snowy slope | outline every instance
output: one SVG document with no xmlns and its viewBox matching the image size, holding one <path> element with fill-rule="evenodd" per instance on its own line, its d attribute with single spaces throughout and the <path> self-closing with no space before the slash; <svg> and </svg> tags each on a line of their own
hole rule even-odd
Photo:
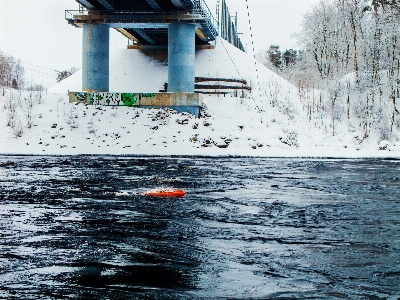
<svg viewBox="0 0 400 300">
<path fill-rule="evenodd" d="M 360 145 L 354 137 L 362 133 L 338 123 L 337 134 L 333 137 L 325 120 L 309 121 L 304 110 L 304 102 L 300 100 L 295 87 L 262 65 L 255 62 L 251 55 L 244 53 L 222 40 L 218 40 L 216 49 L 196 51 L 196 76 L 234 78 L 244 77 L 253 88 L 252 95 L 244 99 L 227 96 L 204 96 L 205 110 L 200 120 L 188 114 L 179 114 L 169 110 L 120 107 L 101 107 L 78 105 L 68 103 L 67 91 L 81 91 L 81 72 L 76 73 L 48 90 L 43 96 L 40 102 L 35 98 L 33 109 L 33 127 L 27 128 L 27 110 L 24 106 L 24 98 L 29 98 L 29 93 L 21 94 L 19 102 L 23 103 L 17 108 L 14 120 L 18 120 L 22 125 L 23 132 L 21 137 L 15 137 L 17 132 L 7 125 L 10 119 L 9 113 L 5 108 L 12 93 L 17 99 L 16 92 L 8 91 L 5 96 L 0 98 L 0 153 L 41 154 L 110 154 L 155 155 L 223 155 L 343 157 L 373 157 L 383 156 L 398 157 L 400 153 L 399 145 L 393 142 L 382 145 L 382 141 L 372 138 Z M 163 83 L 167 81 L 167 67 L 165 57 L 154 57 L 136 50 L 119 49 L 110 55 L 110 91 L 131 92 L 155 92 L 162 88 Z"/>
<path fill-rule="evenodd" d="M 168 81 L 167 52 L 159 51 L 161 54 L 155 57 L 153 52 L 147 50 L 146 54 L 138 50 L 118 49 L 110 53 L 110 92 L 157 92 L 163 88 L 163 84 Z M 256 85 L 255 62 L 252 56 L 244 53 L 227 42 L 223 40 L 219 39 L 215 50 L 204 50 L 196 51 L 196 71 L 195 76 L 202 77 L 237 78 L 249 78 Z M 80 70 L 78 72 L 69 77 L 58 84 L 48 89 L 48 93 L 64 93 L 70 91 L 82 91 L 81 81 L 82 75 Z M 259 77 L 265 80 L 273 79 L 280 81 L 280 77 L 257 62 L 257 66 Z"/>
</svg>

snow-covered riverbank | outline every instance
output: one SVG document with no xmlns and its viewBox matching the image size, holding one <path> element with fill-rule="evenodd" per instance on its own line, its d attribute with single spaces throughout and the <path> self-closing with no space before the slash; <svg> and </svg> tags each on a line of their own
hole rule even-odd
<svg viewBox="0 0 400 300">
<path fill-rule="evenodd" d="M 260 64 L 255 64 L 251 55 L 242 52 L 220 39 L 215 50 L 204 50 L 196 52 L 196 76 L 230 78 L 245 78 L 253 89 L 252 95 L 245 98 L 217 95 L 204 96 L 204 110 L 200 119 L 188 114 L 180 114 L 170 110 L 123 107 L 90 106 L 68 103 L 67 91 L 81 91 L 81 73 L 78 72 L 42 94 L 40 101 L 38 95 L 8 90 L 0 99 L 0 154 L 55 154 L 59 155 L 78 154 L 173 155 L 207 155 L 216 156 L 233 155 L 282 157 L 287 156 L 330 157 L 400 157 L 400 141 L 383 141 L 372 132 L 368 139 L 363 139 L 361 130 L 350 125 L 346 122 L 337 122 L 334 136 L 328 117 L 310 119 L 306 113 L 305 102 L 298 95 L 297 88 Z M 111 55 L 110 74 L 110 90 L 128 92 L 157 92 L 167 80 L 167 67 L 164 62 L 136 50 L 121 49 Z M 14 121 L 20 122 L 22 132 L 18 138 L 17 132 L 7 125 L 10 121 L 9 110 L 5 109 L 12 93 L 19 106 L 15 108 Z M 31 97 L 33 103 L 31 113 L 32 128 L 28 128 L 26 101 Z"/>
</svg>

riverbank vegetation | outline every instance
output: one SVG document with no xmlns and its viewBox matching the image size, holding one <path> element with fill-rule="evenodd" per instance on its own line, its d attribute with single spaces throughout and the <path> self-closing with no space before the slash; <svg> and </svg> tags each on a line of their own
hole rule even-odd
<svg viewBox="0 0 400 300">
<path fill-rule="evenodd" d="M 18 89 L 23 88 L 24 84 L 24 75 L 25 71 L 20 60 L 15 58 L 12 56 L 5 53 L 0 50 L 0 85 L 2 88 L 3 97 L 5 92 L 5 88 L 9 88 Z"/>
<path fill-rule="evenodd" d="M 322 0 L 309 12 L 304 17 L 302 29 L 296 36 L 301 50 L 297 51 L 291 49 L 281 52 L 279 46 L 273 45 L 267 50 L 260 53 L 259 58 L 263 63 L 298 87 L 299 95 L 310 120 L 317 119 L 330 119 L 331 134 L 335 135 L 337 125 L 348 122 L 350 127 L 362 128 L 364 135 L 359 137 L 360 144 L 373 132 L 379 134 L 381 140 L 398 139 L 396 132 L 400 127 L 399 105 L 400 88 L 400 0 Z"/>
</svg>

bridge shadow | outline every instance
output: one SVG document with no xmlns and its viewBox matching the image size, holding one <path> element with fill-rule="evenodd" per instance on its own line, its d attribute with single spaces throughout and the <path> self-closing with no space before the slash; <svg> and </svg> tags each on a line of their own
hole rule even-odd
<svg viewBox="0 0 400 300">
<path fill-rule="evenodd" d="M 168 50 L 166 49 L 159 49 L 155 50 L 147 49 L 142 49 L 141 52 L 150 59 L 158 61 L 160 63 L 165 66 L 168 66 Z"/>
</svg>

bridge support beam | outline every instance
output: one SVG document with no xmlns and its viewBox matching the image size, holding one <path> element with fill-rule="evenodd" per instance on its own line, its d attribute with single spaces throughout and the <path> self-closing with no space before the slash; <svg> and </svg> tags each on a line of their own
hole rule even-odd
<svg viewBox="0 0 400 300">
<path fill-rule="evenodd" d="M 90 92 L 109 92 L 109 42 L 110 32 L 109 25 L 99 24 L 83 24 L 82 68 L 82 90 Z"/>
<path fill-rule="evenodd" d="M 196 26 L 195 24 L 175 23 L 170 23 L 168 29 L 168 92 L 183 92 L 194 93 L 195 66 L 195 30 Z"/>
</svg>

